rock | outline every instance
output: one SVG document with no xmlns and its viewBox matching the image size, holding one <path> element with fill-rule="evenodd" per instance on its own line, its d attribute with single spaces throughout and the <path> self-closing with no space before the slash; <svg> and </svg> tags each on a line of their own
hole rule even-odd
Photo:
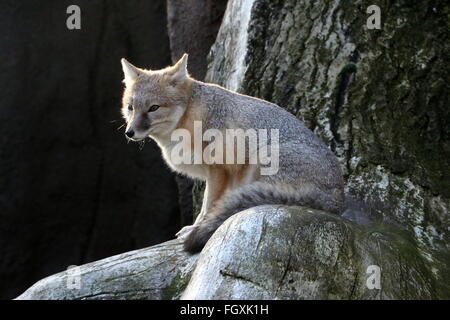
<svg viewBox="0 0 450 320">
<path fill-rule="evenodd" d="M 74 277 L 72 269 L 41 280 L 16 299 L 179 299 L 234 299 L 420 299 L 449 298 L 450 289 L 448 283 L 438 279 L 430 262 L 422 258 L 412 239 L 402 230 L 359 226 L 339 216 L 303 207 L 259 206 L 239 213 L 227 220 L 212 237 L 200 255 L 189 255 L 183 252 L 181 244 L 177 239 L 149 248 L 134 251 L 80 266 L 80 289 L 68 289 L 68 276 Z M 373 269 L 379 267 L 379 287 L 369 289 L 367 282 L 372 283 Z"/>
<path fill-rule="evenodd" d="M 394 229 L 388 230 L 361 227 L 338 216 L 302 207 L 285 207 L 259 206 L 242 212 L 227 220 L 212 237 L 202 252 L 182 299 L 428 299 L 449 297 L 449 284 L 437 282 L 428 261 L 421 257 L 413 241 L 405 236 L 404 232 Z M 373 272 L 373 265 L 380 268 L 380 289 L 369 289 L 367 283 Z"/>
<path fill-rule="evenodd" d="M 198 255 L 191 256 L 182 251 L 182 246 L 177 239 L 151 247 L 129 252 L 80 266 L 79 270 L 73 269 L 53 275 L 38 282 L 17 298 L 19 300 L 58 300 L 75 299 L 86 300 L 109 299 L 174 299 L 178 297 L 186 285 Z M 79 275 L 80 288 L 73 286 L 78 282 L 70 280 Z"/>
<path fill-rule="evenodd" d="M 340 160 L 345 176 L 347 193 L 368 204 L 373 213 L 359 217 L 348 211 L 345 216 L 368 225 L 367 216 L 372 219 L 371 223 L 400 226 L 406 229 L 420 249 L 417 254 L 437 265 L 446 266 L 450 260 L 450 111 L 448 107 L 448 94 L 449 90 L 447 60 L 450 53 L 450 43 L 441 41 L 448 36 L 448 9 L 444 3 L 437 4 L 433 1 L 380 3 L 383 30 L 368 30 L 366 26 L 368 4 L 343 1 L 322 0 L 317 2 L 290 0 L 238 0 L 229 2 L 217 39 L 211 50 L 206 80 L 249 95 L 259 97 L 278 104 L 299 118 L 329 146 Z M 439 267 L 437 271 L 446 282 L 450 282 L 448 268 Z"/>
</svg>

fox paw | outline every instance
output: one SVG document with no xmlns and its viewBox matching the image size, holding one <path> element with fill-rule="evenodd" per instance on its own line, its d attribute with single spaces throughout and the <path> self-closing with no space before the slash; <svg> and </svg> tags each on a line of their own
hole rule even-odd
<svg viewBox="0 0 450 320">
<path fill-rule="evenodd" d="M 193 225 L 189 225 L 184 227 L 176 233 L 176 237 L 179 239 L 183 239 L 187 238 L 187 236 L 191 233 L 195 226 Z"/>
</svg>

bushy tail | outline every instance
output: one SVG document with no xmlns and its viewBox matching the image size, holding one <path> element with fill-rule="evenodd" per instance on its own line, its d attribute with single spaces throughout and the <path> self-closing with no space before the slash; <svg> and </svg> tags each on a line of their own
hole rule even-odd
<svg viewBox="0 0 450 320">
<path fill-rule="evenodd" d="M 185 250 L 192 253 L 200 251 L 215 231 L 226 219 L 239 212 L 252 207 L 260 205 L 275 205 L 279 204 L 286 205 L 301 205 L 334 213 L 338 213 L 342 208 L 342 203 L 334 199 L 332 195 L 325 193 L 315 186 L 303 185 L 296 188 L 286 184 L 280 184 L 276 185 L 260 182 L 253 183 L 231 191 L 224 195 L 224 198 L 214 207 L 213 211 L 207 214 L 204 221 L 194 227 L 192 231 L 185 240 L 184 245 Z"/>
</svg>

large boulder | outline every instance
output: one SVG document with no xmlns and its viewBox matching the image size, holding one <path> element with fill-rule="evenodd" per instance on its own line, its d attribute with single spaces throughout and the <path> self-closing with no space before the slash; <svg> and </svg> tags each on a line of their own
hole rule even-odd
<svg viewBox="0 0 450 320">
<path fill-rule="evenodd" d="M 427 299 L 449 297 L 450 288 L 433 274 L 433 266 L 419 255 L 414 242 L 400 230 L 391 230 L 361 227 L 338 216 L 302 207 L 282 207 L 260 206 L 245 211 L 228 220 L 221 226 L 208 243 L 197 262 L 197 266 L 183 295 L 182 299 Z M 380 282 L 376 283 L 378 275 Z"/>
<path fill-rule="evenodd" d="M 67 270 L 44 279 L 38 282 L 17 298 L 19 300 L 60 300 L 75 299 L 79 300 L 150 299 L 171 299 L 179 297 L 187 283 L 197 258 L 186 253 L 182 249 L 182 245 L 177 239 L 152 247 L 133 251 L 115 256 Z"/>
<path fill-rule="evenodd" d="M 69 270 L 41 280 L 17 299 L 179 299 L 235 299 L 418 299 L 449 298 L 449 284 L 438 277 L 435 266 L 419 254 L 414 242 L 405 232 L 392 228 L 362 227 L 339 216 L 303 207 L 259 206 L 239 213 L 226 221 L 214 234 L 200 255 L 189 255 L 183 252 L 181 244 L 176 240 L 153 247 L 124 254 L 81 266 L 78 272 L 80 288 L 68 288 L 68 277 L 74 278 L 74 271 Z"/>
</svg>

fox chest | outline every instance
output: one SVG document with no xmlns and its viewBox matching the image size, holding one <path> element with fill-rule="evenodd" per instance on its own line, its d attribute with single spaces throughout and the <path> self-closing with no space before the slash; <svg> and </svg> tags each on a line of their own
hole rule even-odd
<svg viewBox="0 0 450 320">
<path fill-rule="evenodd" d="M 199 156 L 195 154 L 194 150 L 192 150 L 190 145 L 181 143 L 167 145 L 161 148 L 164 159 L 171 169 L 177 172 L 179 172 L 193 178 L 202 179 L 202 180 L 206 179 L 206 168 L 204 164 L 196 162 L 196 157 Z"/>
</svg>

